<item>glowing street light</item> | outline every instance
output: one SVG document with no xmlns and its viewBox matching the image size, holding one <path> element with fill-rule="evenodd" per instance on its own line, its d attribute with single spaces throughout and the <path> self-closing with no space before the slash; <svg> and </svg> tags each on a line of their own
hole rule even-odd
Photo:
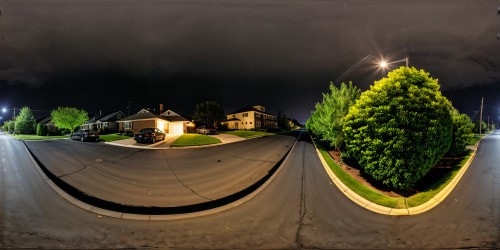
<svg viewBox="0 0 500 250">
<path fill-rule="evenodd" d="M 4 107 L 2 109 L 2 113 L 5 113 L 9 111 L 13 111 L 13 117 L 12 115 L 13 119 L 14 119 L 16 115 L 16 109 L 15 107 L 11 109 L 8 109 Z"/>
<path fill-rule="evenodd" d="M 383 69 L 385 69 L 390 65 L 395 63 L 404 62 L 405 62 L 407 68 L 409 65 L 409 58 L 407 57 L 403 58 L 405 59 L 390 62 L 386 62 L 386 61 L 382 59 L 379 63 L 379 67 Z"/>
</svg>

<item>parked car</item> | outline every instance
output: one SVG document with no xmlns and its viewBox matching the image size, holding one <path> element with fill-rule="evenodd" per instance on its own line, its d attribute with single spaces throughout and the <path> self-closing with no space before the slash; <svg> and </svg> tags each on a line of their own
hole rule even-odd
<svg viewBox="0 0 500 250">
<path fill-rule="evenodd" d="M 157 141 L 161 141 L 165 139 L 165 135 L 162 131 L 157 128 L 145 128 L 140 130 L 140 132 L 134 135 L 134 140 L 139 143 L 156 143 Z"/>
<path fill-rule="evenodd" d="M 217 130 L 214 128 L 210 128 L 203 126 L 201 126 L 196 129 L 196 133 L 201 134 L 206 134 L 204 135 L 211 134 L 216 134 Z"/>
<path fill-rule="evenodd" d="M 83 130 L 79 130 L 71 134 L 70 135 L 70 139 L 74 140 L 87 141 L 97 141 L 99 137 L 99 135 L 96 131 L 92 130 L 84 129 Z"/>
</svg>

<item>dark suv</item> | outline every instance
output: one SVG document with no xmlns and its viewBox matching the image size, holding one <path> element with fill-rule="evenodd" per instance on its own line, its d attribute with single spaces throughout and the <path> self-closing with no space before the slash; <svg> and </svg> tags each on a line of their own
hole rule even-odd
<svg viewBox="0 0 500 250">
<path fill-rule="evenodd" d="M 93 130 L 83 129 L 84 130 L 79 130 L 75 132 L 70 135 L 70 139 L 74 140 L 87 141 L 97 141 L 99 137 L 99 135 L 97 132 Z"/>
<path fill-rule="evenodd" d="M 165 133 L 164 133 L 160 130 L 156 128 L 145 128 L 140 130 L 140 132 L 134 135 L 134 140 L 139 143 L 156 143 L 157 141 L 161 141 L 165 139 Z"/>
</svg>

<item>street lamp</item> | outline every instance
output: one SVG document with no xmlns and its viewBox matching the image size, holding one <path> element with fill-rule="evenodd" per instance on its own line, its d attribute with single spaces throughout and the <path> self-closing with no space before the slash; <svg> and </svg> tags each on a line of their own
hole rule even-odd
<svg viewBox="0 0 500 250">
<path fill-rule="evenodd" d="M 379 63 L 379 67 L 383 69 L 385 69 L 390 65 L 395 63 L 404 62 L 405 62 L 406 67 L 410 66 L 409 65 L 409 59 L 410 58 L 406 57 L 403 59 L 390 62 L 386 62 L 383 58 Z"/>
<path fill-rule="evenodd" d="M 5 113 L 12 110 L 13 112 L 13 120 L 15 118 L 16 114 L 16 108 L 15 107 L 11 109 L 8 109 L 4 107 L 3 109 L 2 107 L 2 112 Z"/>
</svg>

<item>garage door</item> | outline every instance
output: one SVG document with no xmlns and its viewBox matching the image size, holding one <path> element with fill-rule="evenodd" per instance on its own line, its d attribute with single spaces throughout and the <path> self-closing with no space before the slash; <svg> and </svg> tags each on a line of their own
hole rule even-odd
<svg viewBox="0 0 500 250">
<path fill-rule="evenodd" d="M 172 134 L 182 134 L 184 133 L 183 124 L 182 122 L 171 122 L 169 125 L 169 133 Z"/>
</svg>

